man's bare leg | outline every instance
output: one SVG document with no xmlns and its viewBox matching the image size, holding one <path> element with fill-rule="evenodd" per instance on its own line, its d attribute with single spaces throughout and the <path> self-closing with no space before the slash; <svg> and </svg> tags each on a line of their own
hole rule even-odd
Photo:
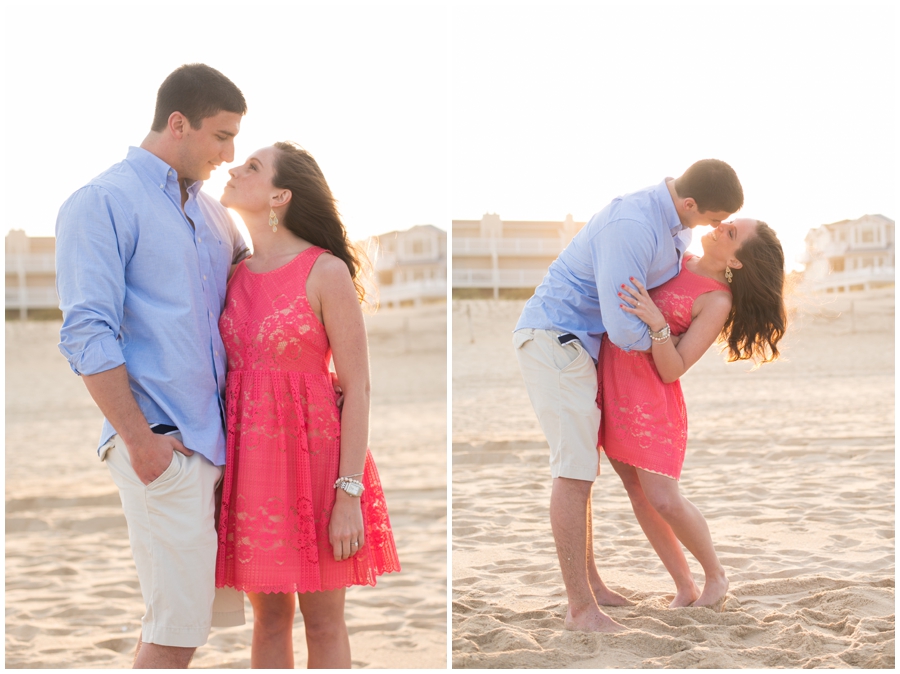
<svg viewBox="0 0 900 674">
<path fill-rule="evenodd" d="M 587 569 L 587 507 L 593 482 L 559 477 L 553 479 L 550 509 L 550 520 L 568 600 L 568 609 L 565 621 L 567 630 L 598 632 L 618 632 L 626 629 L 600 610 L 589 583 Z"/>
<path fill-rule="evenodd" d="M 701 592 L 694 580 L 680 543 L 669 525 L 654 509 L 644 493 L 636 468 L 627 464 L 614 460 L 609 461 L 621 479 L 631 502 L 634 514 L 645 535 L 676 584 L 676 594 L 669 606 L 670 608 L 687 607 L 699 598 Z"/>
<path fill-rule="evenodd" d="M 133 665 L 134 669 L 146 668 L 151 669 L 176 669 L 187 668 L 196 649 L 192 647 L 179 647 L 165 646 L 149 643 L 143 643 L 139 638 Z"/>
<path fill-rule="evenodd" d="M 587 527 L 586 531 L 587 545 L 587 563 L 588 581 L 598 606 L 629 606 L 634 604 L 629 599 L 607 587 L 602 580 L 598 572 L 594 555 L 592 525 L 592 505 L 590 497 L 587 502 Z"/>
</svg>

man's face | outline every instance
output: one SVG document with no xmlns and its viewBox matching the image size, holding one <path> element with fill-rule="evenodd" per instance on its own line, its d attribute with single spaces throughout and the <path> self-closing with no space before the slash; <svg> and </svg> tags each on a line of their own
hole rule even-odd
<svg viewBox="0 0 900 674">
<path fill-rule="evenodd" d="M 202 119 L 200 129 L 195 129 L 185 120 L 179 155 L 181 166 L 177 167 L 180 178 L 185 178 L 192 181 L 208 179 L 214 169 L 224 162 L 229 164 L 234 158 L 234 139 L 239 131 L 242 114 L 220 110 L 216 115 Z"/>
<path fill-rule="evenodd" d="M 716 227 L 730 217 L 732 213 L 721 211 L 699 211 L 695 202 L 691 199 L 687 199 L 685 205 L 685 216 L 682 220 L 682 224 L 687 227 L 693 228 L 699 225 L 710 225 Z"/>
</svg>

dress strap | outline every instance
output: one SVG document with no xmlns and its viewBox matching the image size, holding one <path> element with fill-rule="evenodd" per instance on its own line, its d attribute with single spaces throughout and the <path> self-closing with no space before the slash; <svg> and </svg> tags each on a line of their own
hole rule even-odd
<svg viewBox="0 0 900 674">
<path fill-rule="evenodd" d="M 316 246 L 312 246 L 300 253 L 298 262 L 300 267 L 299 276 L 305 287 L 305 283 L 310 273 L 313 266 L 318 258 L 321 254 L 331 252 L 326 249 Z"/>
</svg>

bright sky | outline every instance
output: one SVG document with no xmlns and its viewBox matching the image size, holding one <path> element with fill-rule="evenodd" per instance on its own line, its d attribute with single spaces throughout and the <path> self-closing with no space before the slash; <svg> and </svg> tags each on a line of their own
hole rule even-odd
<svg viewBox="0 0 900 674">
<path fill-rule="evenodd" d="M 896 26 L 890 5 L 808 3 L 684 5 L 673 4 L 603 3 L 574 6 L 484 6 L 455 9 L 451 31 L 452 69 L 452 216 L 458 219 L 478 219 L 487 211 L 508 219 L 562 220 L 568 212 L 583 222 L 615 197 L 678 175 L 697 159 L 722 158 L 735 169 L 744 187 L 745 205 L 739 215 L 764 219 L 780 234 L 789 267 L 794 267 L 809 228 L 874 212 L 896 218 L 895 146 Z"/>
<path fill-rule="evenodd" d="M 241 162 L 255 150 L 279 140 L 292 139 L 314 154 L 335 196 L 352 239 L 425 223 L 448 228 L 447 178 L 448 162 L 447 12 L 446 7 L 405 5 L 308 6 L 221 2 L 200 7 L 188 3 L 90 6 L 84 3 L 48 6 L 5 3 L 6 92 L 4 232 L 17 227 L 34 236 L 53 235 L 58 208 L 73 191 L 126 155 L 128 145 L 140 145 L 152 121 L 157 89 L 168 74 L 182 63 L 204 62 L 226 74 L 243 92 L 250 108 L 236 140 L 236 161 Z M 228 177 L 223 165 L 205 185 L 206 192 L 218 198 Z"/>
<path fill-rule="evenodd" d="M 250 108 L 237 141 L 237 160 L 276 140 L 293 139 L 311 151 L 324 170 L 353 239 L 428 222 L 448 229 L 450 218 L 477 219 L 489 211 L 508 219 L 587 219 L 616 196 L 678 175 L 698 158 L 719 157 L 734 166 L 743 184 L 747 201 L 740 214 L 765 219 L 780 234 L 792 267 L 810 227 L 873 212 L 895 217 L 895 20 L 890 4 L 720 2 L 703 6 L 680 3 L 452 3 L 269 5 L 223 2 L 207 5 L 59 5 L 5 5 L 6 101 L 4 229 L 22 228 L 32 235 L 52 235 L 58 207 L 72 191 L 124 156 L 127 146 L 140 144 L 150 125 L 158 85 L 178 64 L 201 61 L 220 69 L 244 91 Z M 222 166 L 205 186 L 216 197 L 228 176 Z"/>
</svg>

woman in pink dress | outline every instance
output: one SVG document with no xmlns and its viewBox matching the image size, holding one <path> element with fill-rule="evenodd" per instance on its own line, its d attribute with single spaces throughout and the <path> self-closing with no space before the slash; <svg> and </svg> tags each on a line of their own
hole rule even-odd
<svg viewBox="0 0 900 674">
<path fill-rule="evenodd" d="M 598 403 L 602 411 L 599 444 L 624 483 L 639 524 L 675 582 L 676 593 L 670 607 L 693 606 L 721 607 L 729 582 L 716 554 L 706 521 L 696 507 L 680 493 L 678 485 L 687 442 L 687 416 L 679 379 L 718 339 L 726 344 L 730 361 L 750 359 L 760 363 L 778 358 L 777 344 L 785 332 L 786 316 L 783 299 L 784 259 L 780 242 L 766 223 L 750 219 L 739 219 L 719 226 L 702 237 L 703 257 L 685 255 L 680 275 L 648 292 L 638 280 L 621 287 L 622 309 L 640 318 L 649 327 L 652 344 L 650 352 L 622 351 L 603 336 L 598 366 Z M 694 582 L 681 543 L 694 555 L 706 573 L 702 592 Z M 722 399 L 728 405 L 728 390 L 722 390 Z"/>
<path fill-rule="evenodd" d="M 228 286 L 225 308 L 219 324 L 228 359 L 226 424 L 227 452 L 220 520 L 216 584 L 248 592 L 254 613 L 251 667 L 293 667 L 292 629 L 296 594 L 305 625 L 309 668 L 351 667 L 349 640 L 344 617 L 345 588 L 352 585 L 374 585 L 379 574 L 400 570 L 381 485 L 368 447 L 369 375 L 366 332 L 360 305 L 366 294 L 359 277 L 359 262 L 347 237 L 328 186 L 314 158 L 292 143 L 279 143 L 255 152 L 243 165 L 234 169 L 220 201 L 240 214 L 252 236 L 254 255 L 236 265 Z M 345 397 L 340 411 L 329 371 L 331 356 Z"/>
</svg>

